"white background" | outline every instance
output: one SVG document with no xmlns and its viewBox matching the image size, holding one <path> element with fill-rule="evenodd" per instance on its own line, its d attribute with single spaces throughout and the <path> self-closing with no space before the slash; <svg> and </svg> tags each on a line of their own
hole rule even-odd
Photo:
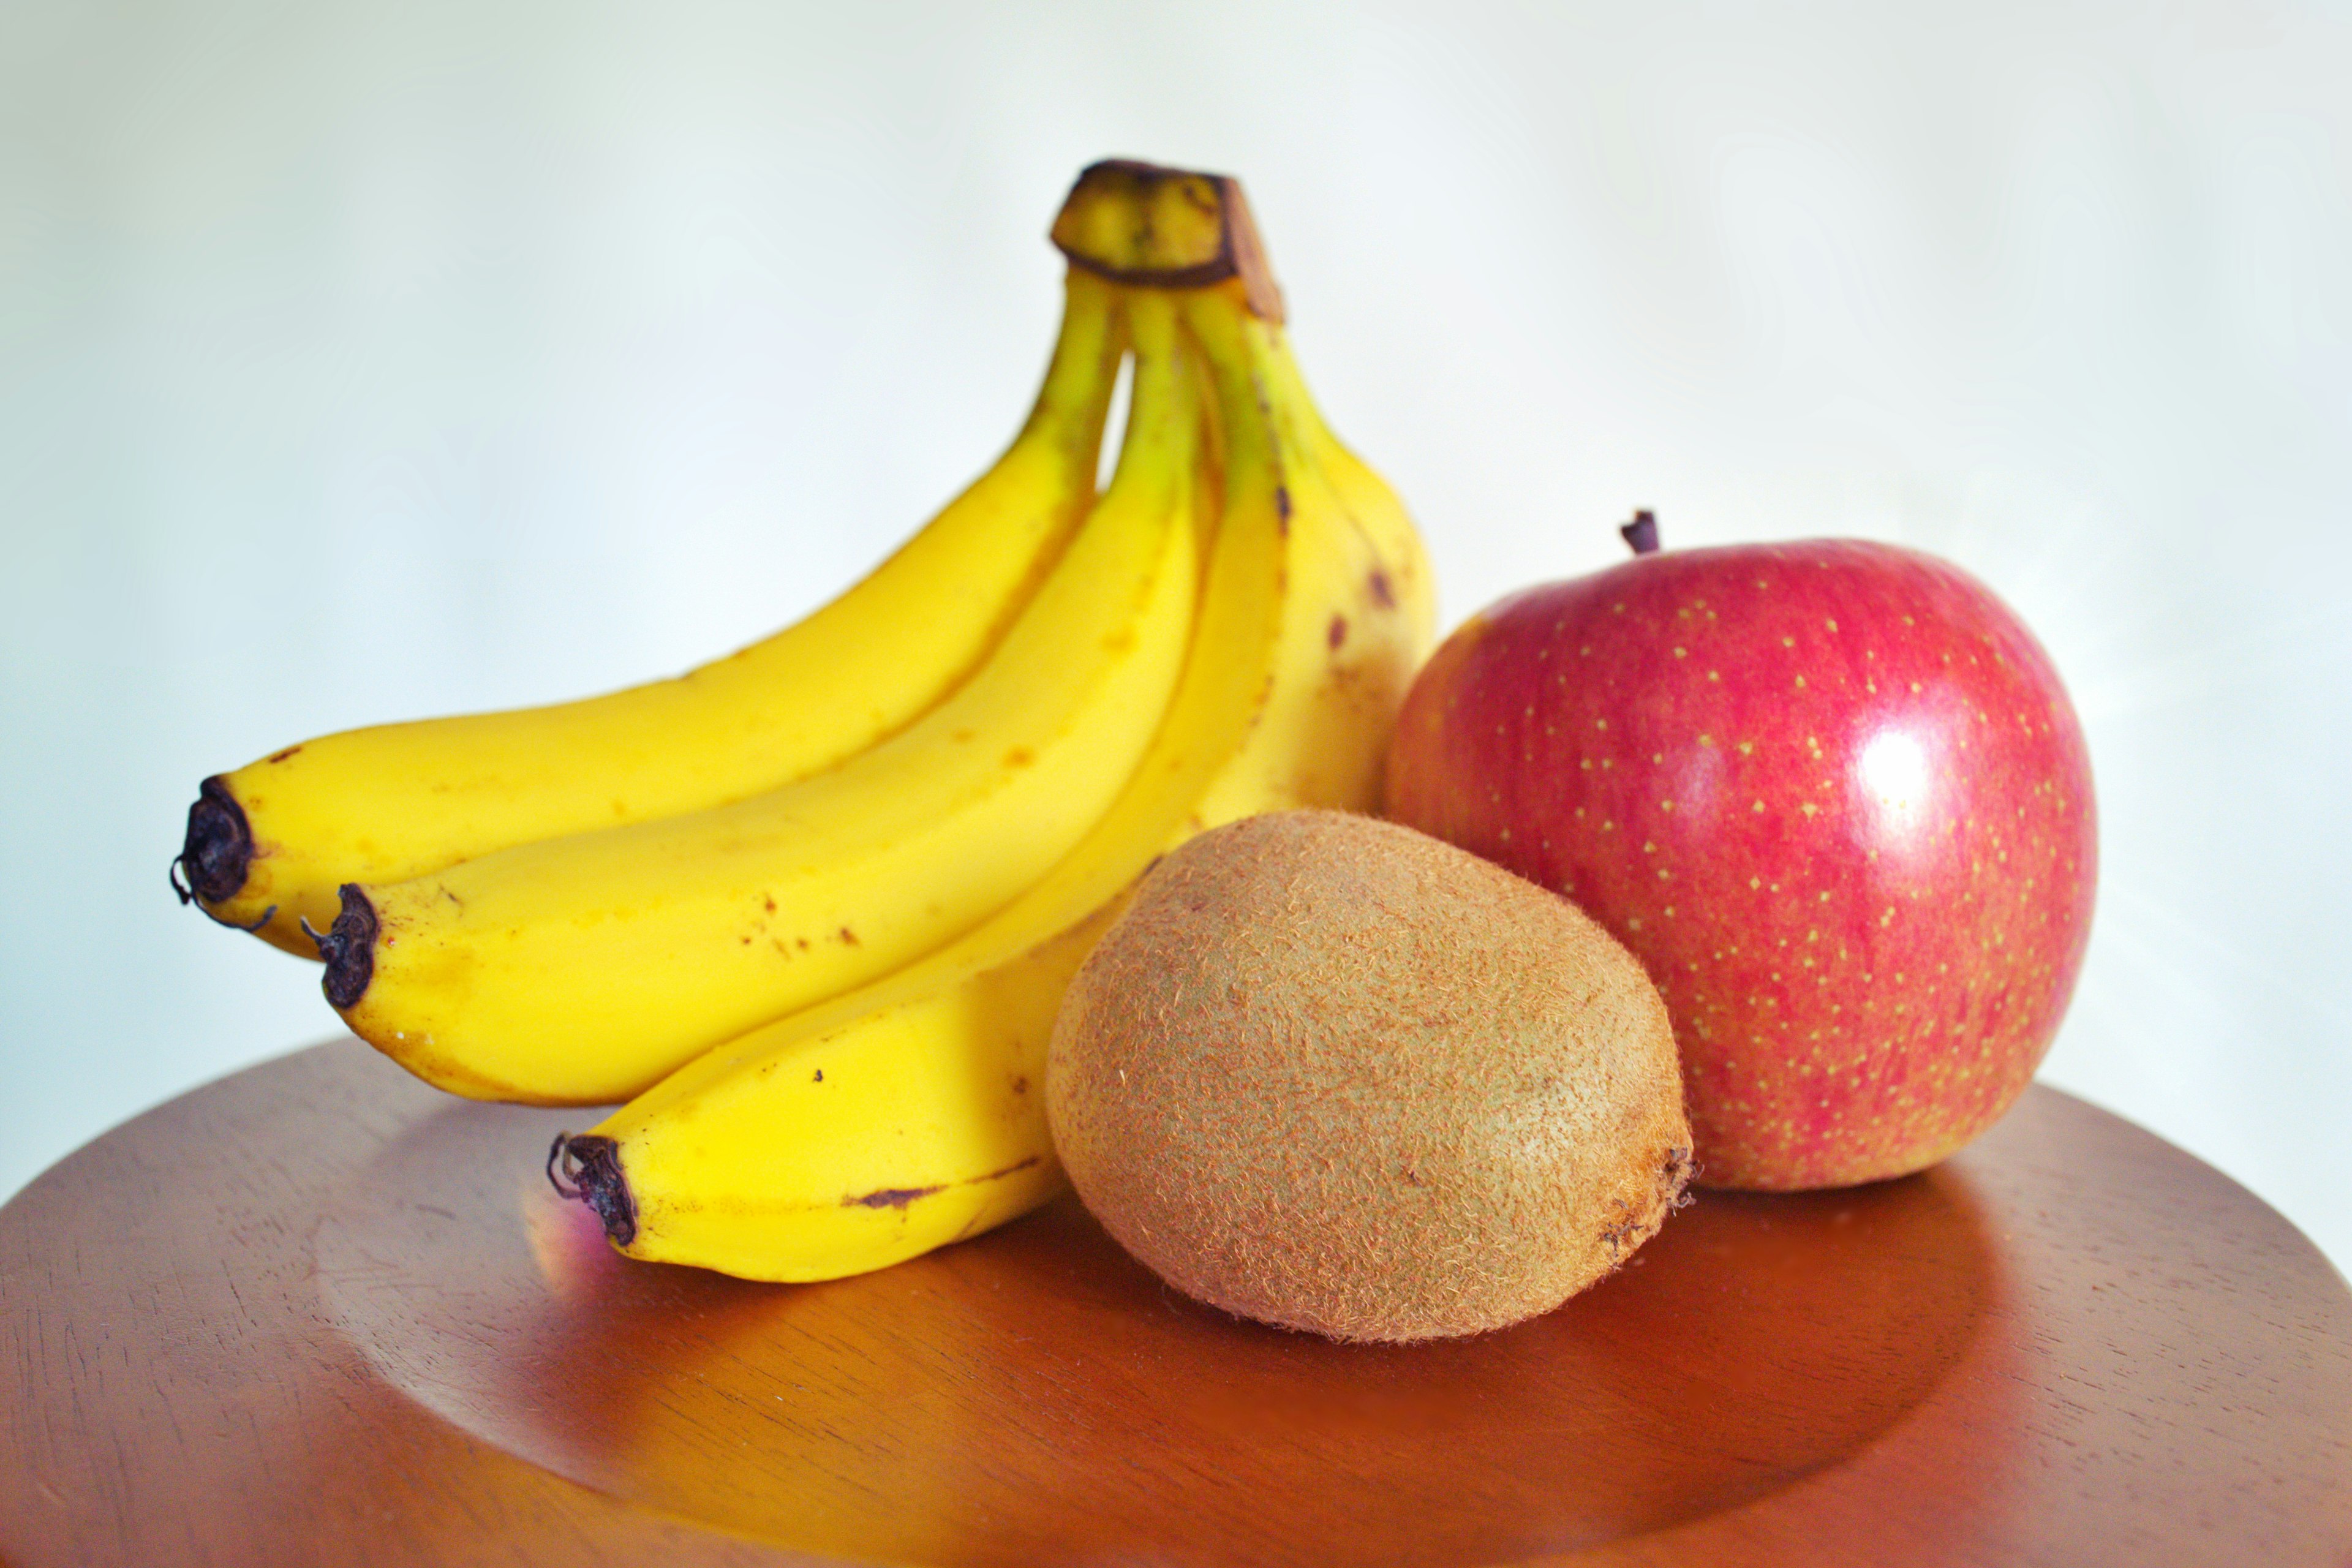
<svg viewBox="0 0 2352 1568">
<path fill-rule="evenodd" d="M 677 669 L 765 632 L 843 586 L 988 462 L 1024 411 L 1055 327 L 1059 267 L 1042 233 L 1076 170 L 1114 153 L 1244 175 L 1289 295 L 1298 351 L 1333 424 L 1391 478 L 1425 527 L 1450 623 L 1509 588 L 1618 559 L 1613 523 L 1647 504 L 1677 544 L 1844 532 L 1941 552 L 1991 583 L 2046 641 L 2086 721 L 2098 778 L 2105 868 L 2087 973 L 2045 1075 L 2197 1151 L 2352 1260 L 2352 14 L 2273 5 L 1552 5 L 1195 4 L 1166 7 L 519 3 L 137 5 L 31 0 L 0 23 L 0 1194 L 127 1113 L 336 1028 L 310 968 L 179 909 L 163 880 L 197 779 L 312 733 L 365 721 L 573 695 Z"/>
</svg>

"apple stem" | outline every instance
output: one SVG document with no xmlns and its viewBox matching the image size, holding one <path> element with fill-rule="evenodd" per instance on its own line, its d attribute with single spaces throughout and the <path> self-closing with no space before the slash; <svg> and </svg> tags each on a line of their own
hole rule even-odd
<svg viewBox="0 0 2352 1568">
<path fill-rule="evenodd" d="M 1619 532 L 1636 555 L 1656 552 L 1660 547 L 1659 533 L 1654 513 L 1648 510 L 1638 510 L 1631 521 L 1620 527 Z"/>
</svg>

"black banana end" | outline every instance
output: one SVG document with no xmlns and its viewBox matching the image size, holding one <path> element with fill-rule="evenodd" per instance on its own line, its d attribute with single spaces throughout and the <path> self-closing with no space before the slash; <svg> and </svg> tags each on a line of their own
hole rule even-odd
<svg viewBox="0 0 2352 1568">
<path fill-rule="evenodd" d="M 215 775 L 203 780 L 197 799 L 189 808 L 182 853 L 172 862 L 170 880 L 182 903 L 216 904 L 231 898 L 244 886 L 255 850 L 248 818 L 222 777 Z"/>
<path fill-rule="evenodd" d="M 634 1240 L 637 1227 L 634 1202 L 617 1156 L 617 1146 L 612 1139 L 593 1134 L 558 1133 L 548 1154 L 547 1175 L 555 1191 L 563 1197 L 587 1205 L 602 1222 L 608 1238 L 614 1246 L 625 1247 Z"/>
<path fill-rule="evenodd" d="M 362 999 L 373 977 L 373 951 L 379 931 L 378 916 L 360 885 L 347 882 L 339 889 L 341 903 L 339 914 L 327 932 L 319 932 L 304 921 L 301 927 L 316 944 L 326 970 L 321 985 L 328 1001 L 339 1010 L 346 1010 Z"/>
</svg>

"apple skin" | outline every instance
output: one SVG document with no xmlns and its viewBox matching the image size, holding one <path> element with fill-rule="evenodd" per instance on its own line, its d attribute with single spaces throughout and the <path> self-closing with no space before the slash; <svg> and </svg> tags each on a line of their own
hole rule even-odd
<svg viewBox="0 0 2352 1568">
<path fill-rule="evenodd" d="M 2054 1036 L 2080 968 L 2093 909 L 2097 846 L 2088 755 L 2079 723 L 2046 654 L 1989 590 L 1947 562 L 1882 543 L 1832 540 L 1653 552 L 1587 577 L 1524 590 L 1471 618 L 1433 654 L 1404 703 L 1388 761 L 1387 812 L 1570 897 L 1637 954 L 1662 992 L 1675 1026 L 1703 1184 L 1771 1190 L 1835 1187 L 1900 1175 L 1935 1164 L 1990 1126 L 2021 1092 Z"/>
</svg>

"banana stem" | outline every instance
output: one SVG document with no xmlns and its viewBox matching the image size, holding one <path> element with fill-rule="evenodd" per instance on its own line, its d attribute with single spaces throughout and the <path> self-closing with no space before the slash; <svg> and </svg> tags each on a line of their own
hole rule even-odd
<svg viewBox="0 0 2352 1568">
<path fill-rule="evenodd" d="M 1173 448 L 1191 450 L 1198 431 L 1198 416 L 1186 388 L 1174 303 L 1163 294 L 1141 294 L 1129 297 L 1124 302 L 1128 333 L 1135 353 L 1132 395 L 1118 468 L 1113 474 L 1112 486 L 1165 467 L 1165 456 Z M 1189 479 L 1189 473 L 1163 477 Z"/>
<path fill-rule="evenodd" d="M 1269 374 L 1272 344 L 1281 329 L 1251 310 L 1244 287 L 1235 279 L 1180 295 L 1181 319 L 1209 372 L 1218 408 L 1223 465 L 1231 483 L 1272 485 L 1274 504 L 1286 527 L 1291 506 L 1286 478 L 1304 454 L 1286 421 L 1276 417 L 1282 393 Z M 1229 509 L 1240 498 L 1228 496 Z"/>
<path fill-rule="evenodd" d="M 1065 277 L 1065 311 L 1044 381 L 1021 434 L 1024 437 L 1046 434 L 1069 451 L 1074 462 L 1090 472 L 1098 456 L 1105 419 L 1116 384 L 1118 363 L 1126 350 L 1126 324 L 1116 289 L 1074 266 Z"/>
</svg>

